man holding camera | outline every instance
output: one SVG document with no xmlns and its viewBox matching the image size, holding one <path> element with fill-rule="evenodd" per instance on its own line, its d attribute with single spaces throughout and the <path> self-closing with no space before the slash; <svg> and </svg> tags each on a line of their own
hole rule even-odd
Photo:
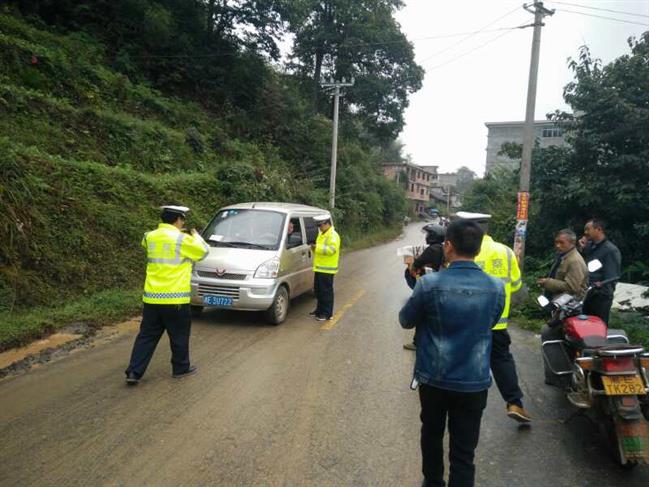
<svg viewBox="0 0 649 487">
<path fill-rule="evenodd" d="M 147 265 L 143 299 L 143 314 L 139 332 L 135 341 L 126 375 L 127 384 L 133 386 L 137 384 L 143 375 L 165 329 L 169 337 L 172 354 L 172 376 L 177 379 L 196 373 L 196 367 L 189 364 L 189 343 L 191 323 L 190 310 L 190 282 L 193 263 L 203 259 L 209 254 L 209 246 L 194 228 L 189 235 L 181 231 L 186 221 L 187 207 L 170 205 L 161 207 L 161 222 L 157 229 L 145 234 L 141 243 L 147 253 Z"/>
<path fill-rule="evenodd" d="M 474 452 L 478 443 L 482 414 L 487 402 L 487 390 L 491 384 L 490 369 L 490 358 L 492 343 L 492 327 L 499 321 L 505 305 L 505 290 L 502 282 L 486 274 L 474 261 L 480 250 L 484 231 L 472 220 L 457 220 L 448 226 L 443 252 L 449 265 L 445 272 L 428 274 L 419 279 L 410 298 L 398 315 L 402 328 L 417 327 L 418 339 L 413 386 L 419 385 L 422 424 L 421 433 L 422 467 L 425 486 L 444 486 L 443 441 L 447 418 L 450 438 L 450 465 L 449 486 L 473 486 L 475 475 Z"/>
</svg>

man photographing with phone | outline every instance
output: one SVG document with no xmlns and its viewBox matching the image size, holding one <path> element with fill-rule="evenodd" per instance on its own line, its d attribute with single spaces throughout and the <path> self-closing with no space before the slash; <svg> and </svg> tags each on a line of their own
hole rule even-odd
<svg viewBox="0 0 649 487">
<path fill-rule="evenodd" d="M 445 272 L 427 274 L 419 279 L 409 300 L 400 312 L 399 318 L 402 328 L 417 328 L 418 340 L 413 384 L 419 383 L 422 428 L 421 435 L 422 467 L 425 486 L 444 486 L 443 441 L 447 418 L 450 438 L 450 465 L 449 486 L 473 486 L 475 477 L 474 452 L 478 443 L 482 414 L 487 402 L 487 390 L 491 384 L 490 369 L 490 357 L 492 342 L 492 327 L 499 321 L 505 305 L 505 290 L 502 282 L 486 274 L 473 260 L 480 250 L 483 232 L 476 222 L 469 220 L 457 220 L 447 227 L 444 254 L 449 266 Z"/>
<path fill-rule="evenodd" d="M 190 281 L 193 262 L 203 260 L 209 254 L 209 247 L 197 231 L 192 228 L 190 236 L 180 230 L 184 228 L 189 207 L 169 205 L 161 207 L 161 222 L 156 229 L 145 234 L 141 243 L 147 253 L 147 264 L 143 298 L 143 313 L 139 332 L 134 343 L 130 360 L 126 373 L 126 383 L 131 386 L 137 385 L 146 370 L 159 341 L 165 329 L 169 337 L 172 353 L 172 376 L 177 379 L 194 374 L 197 368 L 189 363 L 189 343 L 191 323 L 190 310 Z"/>
</svg>

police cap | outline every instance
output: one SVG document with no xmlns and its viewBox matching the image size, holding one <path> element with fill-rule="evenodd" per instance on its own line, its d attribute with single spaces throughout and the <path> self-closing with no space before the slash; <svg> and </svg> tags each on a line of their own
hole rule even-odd
<svg viewBox="0 0 649 487">
<path fill-rule="evenodd" d="M 488 223 L 489 219 L 493 216 L 489 214 L 475 213 L 471 212 L 460 211 L 454 214 L 457 219 L 470 220 L 475 221 L 478 223 Z"/>
<path fill-rule="evenodd" d="M 317 225 L 323 223 L 328 222 L 332 219 L 331 218 L 330 214 L 321 214 L 313 217 L 313 219 Z"/>
<path fill-rule="evenodd" d="M 170 205 L 164 205 L 160 207 L 162 214 L 174 214 L 186 219 L 186 215 L 190 208 L 184 206 Z"/>
</svg>

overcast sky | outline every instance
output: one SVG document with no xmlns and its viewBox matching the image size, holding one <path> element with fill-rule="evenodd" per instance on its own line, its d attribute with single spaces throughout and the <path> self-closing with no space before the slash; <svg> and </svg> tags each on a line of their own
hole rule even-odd
<svg viewBox="0 0 649 487">
<path fill-rule="evenodd" d="M 414 163 L 422 165 L 439 165 L 439 172 L 451 172 L 462 166 L 467 166 L 481 176 L 484 172 L 487 137 L 485 122 L 524 120 L 532 34 L 532 28 L 480 33 L 459 43 L 465 36 L 426 40 L 421 38 L 477 31 L 500 17 L 505 16 L 486 29 L 490 30 L 532 23 L 533 16 L 522 8 L 523 2 L 506 0 L 460 0 L 449 2 L 430 0 L 404 0 L 405 6 L 396 16 L 408 38 L 414 42 L 417 62 L 427 70 L 422 89 L 410 97 L 410 105 L 405 115 L 406 126 L 399 138 L 406 144 L 405 152 L 411 155 Z M 573 78 L 567 66 L 567 57 L 577 57 L 580 45 L 588 45 L 593 56 L 606 63 L 628 52 L 627 37 L 636 36 L 649 29 L 649 0 L 574 0 L 563 2 L 545 2 L 545 7 L 558 9 L 553 16 L 546 18 L 542 33 L 540 66 L 535 119 L 545 119 L 546 112 L 567 108 L 562 99 L 563 86 Z M 566 10 L 626 20 L 648 25 L 642 26 L 570 13 Z M 632 16 L 605 11 L 581 8 L 574 5 L 636 13 Z"/>
</svg>

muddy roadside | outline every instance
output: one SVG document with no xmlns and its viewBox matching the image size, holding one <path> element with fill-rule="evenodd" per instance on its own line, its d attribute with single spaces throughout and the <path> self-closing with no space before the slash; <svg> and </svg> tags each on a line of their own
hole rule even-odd
<svg viewBox="0 0 649 487">
<path fill-rule="evenodd" d="M 0 353 L 0 380 L 21 374 L 50 362 L 63 358 L 73 353 L 93 347 L 100 343 L 110 341 L 125 333 L 133 333 L 138 329 L 141 318 L 137 316 L 125 321 L 112 325 L 108 325 L 98 328 L 93 324 L 81 322 L 74 323 L 60 329 L 55 333 L 22 347 L 11 349 Z"/>
</svg>

